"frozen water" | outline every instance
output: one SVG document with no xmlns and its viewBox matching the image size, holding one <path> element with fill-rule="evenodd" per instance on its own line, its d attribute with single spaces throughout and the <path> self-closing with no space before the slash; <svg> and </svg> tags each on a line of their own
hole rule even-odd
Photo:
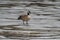
<svg viewBox="0 0 60 40">
<path fill-rule="evenodd" d="M 59 9 L 60 7 L 59 6 L 56 6 L 57 9 L 54 9 L 53 5 L 52 7 L 39 7 L 39 6 L 31 6 L 31 7 L 21 7 L 21 6 L 11 7 L 11 8 L 8 8 L 6 7 L 6 8 L 4 7 L 3 8 L 0 8 L 0 32 L 9 32 L 13 34 L 14 32 L 18 34 L 17 32 L 19 32 L 19 33 L 22 32 L 23 33 L 37 32 L 38 33 L 39 32 L 39 34 L 35 34 L 35 35 L 38 35 L 39 37 L 26 37 L 24 38 L 24 36 L 22 37 L 22 40 L 28 40 L 29 39 L 29 40 L 40 40 L 40 39 L 60 39 L 60 11 L 59 11 L 60 9 Z M 30 10 L 31 11 L 31 15 L 30 16 L 31 16 L 31 20 L 29 21 L 29 25 L 25 25 L 23 24 L 22 20 L 17 20 L 18 17 L 19 17 L 19 15 L 23 14 L 24 13 L 24 11 Z M 14 37 L 14 35 L 13 36 L 8 36 L 8 37 L 6 37 L 5 33 L 4 35 L 1 35 L 2 33 L 0 34 L 1 36 L 0 36 L 0 38 L 8 38 L 6 40 L 8 39 L 10 40 L 12 40 L 12 39 L 9 39 L 9 38 L 18 38 L 18 39 L 13 39 L 13 40 L 19 40 L 21 37 Z M 9 33 L 6 33 L 10 35 Z M 13 29 L 12 31 L 11 29 Z M 1 39 L 4 40 L 4 39 Z M 28 34 L 27 34 L 28 35 Z M 31 35 L 32 35 L 32 34 Z M 34 35 L 34 34 L 33 34 Z M 28 38 L 28 39 L 27 38 Z"/>
</svg>

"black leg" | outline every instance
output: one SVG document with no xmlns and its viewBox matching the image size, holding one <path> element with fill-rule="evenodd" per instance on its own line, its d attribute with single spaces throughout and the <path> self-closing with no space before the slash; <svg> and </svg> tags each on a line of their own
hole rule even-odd
<svg viewBox="0 0 60 40">
<path fill-rule="evenodd" d="M 27 20 L 26 22 L 26 26 L 29 26 L 29 24 Z"/>
<path fill-rule="evenodd" d="M 26 24 L 28 24 L 28 21 L 26 21 Z"/>
<path fill-rule="evenodd" d="M 24 25 L 24 20 L 23 23 Z"/>
</svg>

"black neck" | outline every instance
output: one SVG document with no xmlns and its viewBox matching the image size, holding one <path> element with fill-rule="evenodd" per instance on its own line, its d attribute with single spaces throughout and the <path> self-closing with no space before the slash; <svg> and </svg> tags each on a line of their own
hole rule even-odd
<svg viewBox="0 0 60 40">
<path fill-rule="evenodd" d="M 30 15 L 31 12 L 29 11 L 28 10 L 27 15 Z"/>
<path fill-rule="evenodd" d="M 27 15 L 30 15 L 30 13 L 27 13 Z"/>
</svg>

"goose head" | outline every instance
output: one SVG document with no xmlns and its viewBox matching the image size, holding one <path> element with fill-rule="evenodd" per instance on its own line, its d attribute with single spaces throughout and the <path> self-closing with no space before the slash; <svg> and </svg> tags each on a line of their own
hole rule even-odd
<svg viewBox="0 0 60 40">
<path fill-rule="evenodd" d="M 30 15 L 31 13 L 28 9 L 27 15 Z"/>
</svg>

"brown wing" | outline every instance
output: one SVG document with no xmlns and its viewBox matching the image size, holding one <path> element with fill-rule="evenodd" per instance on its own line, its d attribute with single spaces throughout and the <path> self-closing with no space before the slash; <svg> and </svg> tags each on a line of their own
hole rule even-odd
<svg viewBox="0 0 60 40">
<path fill-rule="evenodd" d="M 31 19 L 27 16 L 29 15 L 23 15 L 25 16 L 21 16 L 21 20 L 26 21 L 30 20 Z"/>
</svg>

